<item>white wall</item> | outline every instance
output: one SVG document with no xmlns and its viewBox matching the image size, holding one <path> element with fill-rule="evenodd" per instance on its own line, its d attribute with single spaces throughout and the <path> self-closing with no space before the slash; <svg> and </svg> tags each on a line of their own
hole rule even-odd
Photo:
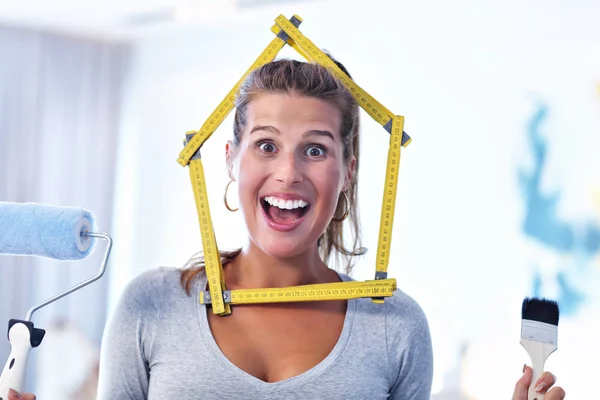
<svg viewBox="0 0 600 400">
<path fill-rule="evenodd" d="M 434 390 L 440 390 L 443 375 L 454 366 L 461 342 L 470 342 L 463 379 L 468 392 L 477 399 L 507 399 L 527 357 L 520 347 L 520 302 L 530 293 L 532 264 L 554 264 L 552 251 L 534 245 L 520 232 L 525 207 L 518 187 L 518 168 L 532 163 L 525 130 L 540 98 L 553 109 L 542 131 L 551 144 L 543 188 L 567 190 L 559 206 L 563 217 L 600 219 L 600 210 L 594 209 L 588 188 L 600 188 L 600 163 L 595 151 L 600 143 L 600 101 L 596 88 L 600 78 L 600 32 L 594 29 L 600 7 L 591 3 L 529 2 L 527 8 L 520 2 L 487 3 L 475 0 L 418 2 L 372 0 L 367 2 L 338 1 L 295 3 L 249 13 L 203 29 L 183 29 L 141 41 L 137 47 L 122 131 L 116 204 L 115 251 L 112 275 L 113 303 L 127 281 L 143 270 L 165 264 L 180 266 L 201 247 L 195 208 L 187 169 L 176 164 L 186 130 L 197 129 L 272 37 L 269 30 L 276 16 L 298 14 L 305 19 L 300 29 L 319 46 L 326 49 L 346 65 L 358 83 L 393 112 L 406 116 L 405 128 L 414 141 L 403 153 L 390 270 L 402 289 L 418 299 L 430 319 L 436 355 Z M 356 279 L 372 279 L 388 134 L 363 113 L 360 201 L 365 243 L 372 250 L 355 272 Z M 597 340 L 586 350 L 581 343 L 599 333 L 600 299 L 589 296 L 587 309 L 576 318 L 561 320 L 560 348 L 547 365 L 559 376 L 572 398 L 582 398 L 594 376 L 583 368 L 591 357 L 600 355 Z M 242 241 L 241 222 L 221 205 L 226 181 L 223 147 L 231 132 L 230 117 L 202 149 L 216 234 L 221 248 L 237 246 Z M 600 283 L 598 268 L 586 280 Z"/>
</svg>

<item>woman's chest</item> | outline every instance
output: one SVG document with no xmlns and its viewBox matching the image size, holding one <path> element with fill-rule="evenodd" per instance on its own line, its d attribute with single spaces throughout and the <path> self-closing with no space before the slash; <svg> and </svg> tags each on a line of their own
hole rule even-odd
<svg viewBox="0 0 600 400">
<path fill-rule="evenodd" d="M 267 382 L 277 382 L 302 374 L 322 362 L 334 349 L 342 333 L 345 319 L 345 307 L 332 305 L 325 309 L 300 306 L 289 308 L 249 308 L 236 310 L 236 314 L 226 318 L 211 316 L 209 318 L 211 332 L 217 345 L 225 357 L 238 368 L 260 380 Z"/>
<path fill-rule="evenodd" d="M 150 370 L 149 400 L 172 398 L 189 399 L 212 399 L 235 398 L 258 399 L 304 399 L 308 398 L 347 399 L 384 399 L 388 397 L 390 385 L 390 371 L 382 331 L 375 321 L 360 323 L 351 315 L 345 319 L 343 314 L 331 309 L 325 313 L 285 313 L 269 316 L 265 321 L 256 315 L 239 313 L 241 307 L 228 317 L 212 317 L 209 310 L 200 313 L 200 320 L 185 318 L 177 325 L 165 323 L 157 327 L 157 335 L 148 358 Z M 252 324 L 245 323 L 244 318 L 252 319 Z"/>
<path fill-rule="evenodd" d="M 380 400 L 388 398 L 390 389 L 389 370 L 383 358 L 374 354 L 354 354 L 354 348 L 339 356 L 331 364 L 321 365 L 299 375 L 283 380 L 271 383 L 259 379 L 214 356 L 208 349 L 185 351 L 182 344 L 173 344 L 179 349 L 175 352 L 171 351 L 168 362 L 159 361 L 151 368 L 148 400 L 179 399 L 279 399 L 292 400 L 319 399 L 338 400 L 367 399 Z M 180 356 L 176 359 L 172 356 L 176 354 Z"/>
</svg>

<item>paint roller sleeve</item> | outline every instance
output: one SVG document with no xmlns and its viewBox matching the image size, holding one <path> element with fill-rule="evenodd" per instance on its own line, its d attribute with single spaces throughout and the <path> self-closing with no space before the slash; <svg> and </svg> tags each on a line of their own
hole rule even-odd
<svg viewBox="0 0 600 400">
<path fill-rule="evenodd" d="M 45 257 L 60 260 L 79 260 L 88 256 L 94 247 L 94 238 L 81 236 L 81 232 L 95 232 L 95 219 L 91 212 L 81 208 L 56 206 L 33 203 L 22 203 L 0 202 L 0 254 L 23 255 L 31 255 Z"/>
</svg>

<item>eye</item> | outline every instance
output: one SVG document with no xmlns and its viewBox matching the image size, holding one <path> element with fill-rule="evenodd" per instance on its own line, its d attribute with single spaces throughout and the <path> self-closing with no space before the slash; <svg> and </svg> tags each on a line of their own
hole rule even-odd
<svg viewBox="0 0 600 400">
<path fill-rule="evenodd" d="M 312 145 L 308 147 L 307 148 L 305 152 L 306 155 L 312 157 L 321 157 L 327 154 L 326 150 L 321 146 L 313 145 Z"/>
<path fill-rule="evenodd" d="M 276 152 L 276 148 L 274 144 L 272 142 L 268 141 L 263 141 L 258 143 L 257 142 L 257 147 L 262 151 L 266 153 L 272 153 Z"/>
</svg>

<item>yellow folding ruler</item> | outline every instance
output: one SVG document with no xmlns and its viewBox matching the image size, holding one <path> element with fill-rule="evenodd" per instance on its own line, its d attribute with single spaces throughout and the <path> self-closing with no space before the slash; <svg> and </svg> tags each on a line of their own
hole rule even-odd
<svg viewBox="0 0 600 400">
<path fill-rule="evenodd" d="M 283 16 L 277 17 L 271 31 L 277 35 L 269 44 L 201 127 L 200 130 L 187 132 L 184 147 L 179 156 L 178 163 L 183 166 L 188 166 L 198 214 L 209 290 L 200 293 L 200 303 L 212 305 L 213 313 L 220 315 L 227 315 L 231 313 L 230 305 L 245 304 L 339 300 L 362 298 L 370 298 L 377 303 L 382 303 L 385 297 L 391 297 L 396 289 L 396 279 L 387 279 L 387 272 L 391 242 L 401 150 L 411 142 L 411 138 L 403 131 L 405 117 L 394 115 L 345 74 L 329 57 L 298 30 L 302 19 L 295 14 L 289 21 Z M 361 107 L 390 133 L 390 143 L 388 153 L 377 251 L 375 280 L 360 282 L 356 281 L 296 286 L 283 288 L 270 288 L 227 290 L 217 246 L 210 214 L 203 168 L 200 153 L 201 146 L 216 130 L 234 107 L 236 93 L 240 85 L 251 71 L 273 60 L 286 43 L 293 48 L 308 61 L 322 65 L 332 72 L 348 89 Z"/>
<path fill-rule="evenodd" d="M 223 300 L 228 304 L 255 304 L 289 302 L 305 302 L 331 300 L 343 300 L 367 297 L 379 298 L 392 296 L 396 288 L 395 280 L 391 279 L 360 282 L 345 282 L 296 286 L 281 288 L 270 288 L 250 289 L 226 290 L 223 293 Z M 200 302 L 204 304 L 211 304 L 213 300 L 208 290 L 200 294 Z"/>
</svg>

